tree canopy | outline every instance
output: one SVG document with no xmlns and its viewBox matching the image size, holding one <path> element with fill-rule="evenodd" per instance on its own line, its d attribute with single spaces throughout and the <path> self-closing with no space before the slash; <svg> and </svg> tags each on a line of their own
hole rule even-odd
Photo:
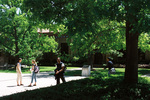
<svg viewBox="0 0 150 100">
<path fill-rule="evenodd" d="M 126 42 L 121 40 L 118 40 L 120 39 L 112 36 L 117 34 L 117 31 L 121 38 L 122 37 L 126 35 L 124 34 L 123 36 L 123 30 L 125 34 L 126 20 L 130 19 L 135 28 L 130 31 L 134 31 L 138 29 L 139 33 L 147 32 L 148 28 L 149 15 L 145 14 L 149 12 L 148 7 L 149 1 L 145 0 L 146 1 L 137 0 L 139 1 L 130 1 L 128 2 L 120 0 L 112 1 L 114 0 L 97 0 L 93 1 L 89 0 L 88 1 L 82 0 L 74 1 L 76 0 L 69 1 L 71 0 L 54 0 L 56 1 L 50 0 L 41 0 L 43 1 L 33 0 L 34 1 L 24 0 L 26 7 L 31 11 L 35 17 L 42 21 L 44 21 L 48 23 L 51 23 L 64 24 L 67 30 L 67 32 L 66 32 L 69 36 L 69 44 L 71 39 L 75 38 L 73 42 L 70 44 L 73 49 L 72 50 L 78 49 L 78 47 L 84 46 L 82 50 L 81 51 L 86 53 L 87 51 L 93 51 L 93 49 L 99 49 L 101 44 L 102 49 L 101 52 L 103 52 L 107 50 L 111 50 L 108 48 L 121 49 L 113 45 L 117 45 L 121 44 L 121 42 L 117 42 L 114 40 L 122 41 L 122 49 L 123 47 L 124 50 L 125 46 L 123 46 Z M 137 22 L 133 20 L 136 18 L 131 18 L 130 14 L 128 15 L 127 16 L 127 12 L 132 14 L 134 12 L 135 16 L 136 15 L 138 14 L 138 18 L 142 18 Z M 110 42 L 109 43 L 105 42 L 102 43 L 102 39 L 105 41 L 109 40 Z M 89 46 L 91 50 L 87 49 L 85 48 Z M 97 37 L 102 38 L 100 39 L 96 38 L 94 37 Z M 109 20 L 106 21 L 107 17 Z M 125 9 L 128 7 L 130 9 Z M 101 41 L 101 42 L 98 43 L 98 41 Z M 140 3 L 140 6 L 136 6 L 139 5 Z M 115 34 L 110 34 L 113 33 Z M 102 37 L 104 36 L 105 38 Z M 86 37 L 87 39 L 84 38 Z M 107 43 L 107 48 L 106 46 Z"/>
<path fill-rule="evenodd" d="M 22 57 L 27 64 L 28 60 L 35 59 L 43 54 L 43 52 L 51 52 L 51 51 L 55 52 L 57 48 L 57 42 L 56 42 L 54 37 L 52 37 L 44 36 L 43 34 L 39 34 L 37 31 L 38 25 L 40 24 L 35 24 L 34 21 L 30 20 L 31 13 L 29 11 L 25 12 L 22 9 L 23 0 L 10 0 L 12 1 L 6 0 L 0 0 L 0 23 L 0 43 L 2 44 L 3 50 L 3 51 L 7 52 L 16 57 L 17 60 L 19 58 L 17 57 Z"/>
<path fill-rule="evenodd" d="M 80 42 L 82 46 L 81 48 L 89 47 L 92 48 L 98 47 L 98 50 L 101 46 L 98 42 L 101 39 L 96 37 L 100 37 L 102 36 L 97 34 L 100 33 L 105 33 L 106 37 L 102 40 L 102 45 L 105 44 L 104 39 L 107 39 L 107 41 L 105 40 L 108 46 L 112 48 L 116 46 L 117 42 L 116 44 L 117 39 L 112 38 L 112 42 L 113 46 L 108 42 L 110 41 L 112 36 L 117 36 L 116 34 L 114 35 L 114 33 L 119 33 L 113 31 L 115 30 L 111 29 L 110 28 L 109 32 L 103 31 L 108 28 L 106 27 L 100 28 L 99 23 L 105 19 L 107 19 L 111 22 L 112 21 L 120 23 L 118 24 L 125 23 L 125 27 L 126 47 L 126 53 L 127 51 L 126 62 L 125 81 L 128 83 L 137 83 L 138 79 L 138 66 L 137 68 L 138 60 L 138 41 L 140 34 L 149 32 L 150 22 L 150 1 L 148 0 L 125 0 L 127 1 L 121 0 L 77 0 L 79 1 L 73 0 L 54 0 L 56 1 L 50 0 L 41 0 L 43 1 L 37 0 L 26 0 L 24 1 L 25 7 L 26 9 L 30 9 L 30 10 L 36 18 L 37 18 L 46 22 L 53 23 L 60 23 L 65 25 L 67 29 L 67 34 L 71 37 L 69 38 L 75 37 L 75 39 L 80 39 Z M 92 38 L 98 38 L 97 39 L 98 46 L 96 44 L 96 46 L 92 44 L 94 42 Z M 90 47 L 86 42 L 85 44 L 86 40 L 88 40 L 90 44 Z M 118 29 L 115 24 L 112 28 Z M 120 30 L 119 34 L 122 33 Z"/>
</svg>

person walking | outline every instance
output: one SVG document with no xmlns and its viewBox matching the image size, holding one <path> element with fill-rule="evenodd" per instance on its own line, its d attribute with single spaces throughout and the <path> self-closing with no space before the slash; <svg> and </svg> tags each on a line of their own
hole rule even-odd
<svg viewBox="0 0 150 100">
<path fill-rule="evenodd" d="M 58 56 L 57 60 L 56 69 L 54 70 L 55 72 L 55 77 L 57 86 L 59 83 L 60 85 L 60 77 L 62 81 L 64 84 L 66 81 L 64 76 L 65 66 L 63 62 L 61 62 L 61 60 Z"/>
<path fill-rule="evenodd" d="M 19 86 L 23 85 L 22 82 L 22 78 L 21 65 L 22 60 L 23 59 L 19 58 L 16 68 L 17 76 L 17 86 Z M 20 85 L 19 83 L 20 80 Z"/>
<path fill-rule="evenodd" d="M 33 79 L 35 79 L 35 84 L 32 86 L 36 86 L 36 81 L 37 83 L 36 77 L 35 68 L 37 65 L 36 61 L 34 60 L 32 60 L 32 69 L 31 70 L 32 74 L 30 86 L 29 84 L 28 87 L 31 87 L 33 82 Z"/>
<path fill-rule="evenodd" d="M 109 56 L 107 59 L 107 65 L 104 69 L 108 68 L 108 76 L 110 76 L 110 74 L 115 73 L 115 69 L 114 69 L 112 60 Z"/>
</svg>

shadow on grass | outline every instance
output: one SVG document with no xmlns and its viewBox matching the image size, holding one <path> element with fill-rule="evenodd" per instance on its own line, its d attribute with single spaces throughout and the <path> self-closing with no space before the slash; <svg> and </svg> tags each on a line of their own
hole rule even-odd
<svg viewBox="0 0 150 100">
<path fill-rule="evenodd" d="M 149 74 L 150 74 L 150 69 L 146 68 L 142 68 L 138 69 L 138 74 L 142 75 Z"/>
<path fill-rule="evenodd" d="M 90 78 L 83 79 L 69 82 L 55 86 L 39 89 L 31 91 L 28 91 L 1 98 L 0 99 L 9 100 L 50 100 L 48 99 L 55 100 L 149 100 L 150 88 L 150 86 L 149 85 L 145 83 L 131 84 L 124 84 L 123 81 L 123 77 L 124 73 L 122 72 L 117 72 L 116 74 L 112 75 L 109 78 L 107 75 L 108 70 L 95 70 L 97 71 L 92 71 L 91 76 Z"/>
</svg>

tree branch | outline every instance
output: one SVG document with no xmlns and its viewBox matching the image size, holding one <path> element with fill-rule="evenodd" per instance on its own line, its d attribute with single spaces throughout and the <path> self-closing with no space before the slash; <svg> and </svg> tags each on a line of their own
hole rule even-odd
<svg viewBox="0 0 150 100">
<path fill-rule="evenodd" d="M 104 30 L 97 34 L 102 34 L 104 32 L 108 32 L 116 29 L 117 28 L 127 28 L 125 27 L 124 27 L 120 26 L 122 27 L 118 27 L 107 29 L 109 30 Z"/>
<path fill-rule="evenodd" d="M 11 48 L 7 46 L 5 45 L 7 44 L 5 44 L 0 41 L 1 44 L 8 49 L 12 51 L 16 51 Z"/>
</svg>

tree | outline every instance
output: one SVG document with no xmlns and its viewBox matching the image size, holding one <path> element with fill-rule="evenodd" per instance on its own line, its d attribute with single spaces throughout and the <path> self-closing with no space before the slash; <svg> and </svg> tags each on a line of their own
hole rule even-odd
<svg viewBox="0 0 150 100">
<path fill-rule="evenodd" d="M 74 56 L 71 58 L 88 58 L 88 65 L 89 63 L 92 67 L 93 65 L 93 55 L 97 53 L 107 54 L 114 53 L 118 54 L 119 57 L 120 53 L 116 51 L 118 50 L 125 49 L 125 33 L 124 35 L 125 30 L 124 23 L 119 23 L 115 21 L 110 21 L 106 19 L 104 19 L 98 23 L 99 27 L 97 30 L 98 31 L 94 34 L 91 32 L 87 32 L 83 34 L 77 33 L 73 35 L 68 38 L 68 43 L 70 46 L 72 52 L 71 56 Z"/>
<path fill-rule="evenodd" d="M 26 13 L 23 12 L 22 7 L 22 0 L 13 0 L 9 1 L 5 0 L 0 0 L 0 15 L 1 13 L 0 20 L 0 34 L 1 32 L 0 39 L 0 43 L 2 44 L 3 48 L 3 50 L 7 52 L 16 57 L 16 60 L 20 57 L 24 58 L 23 62 L 24 60 L 27 64 L 31 59 L 35 59 L 43 54 L 43 52 L 48 52 L 52 51 L 55 52 L 57 48 L 57 44 L 54 37 L 50 37 L 37 33 L 37 29 L 38 23 L 34 24 L 34 22 L 28 19 L 30 18 L 31 14 L 28 10 Z"/>
<path fill-rule="evenodd" d="M 143 52 L 149 51 L 150 49 L 150 35 L 147 33 L 142 33 L 141 35 L 140 33 L 139 42 L 138 47 L 139 45 L 139 47 L 142 51 Z"/>
<path fill-rule="evenodd" d="M 126 1 L 120 0 L 122 1 L 112 1 L 107 4 L 109 5 L 113 5 L 108 9 L 111 9 L 111 14 L 113 18 L 111 19 L 116 20 L 119 22 L 123 20 L 125 21 L 126 25 L 126 60 L 125 78 L 125 82 L 130 83 L 137 83 L 138 81 L 138 39 L 140 34 L 144 32 L 148 32 L 150 30 L 148 29 L 149 25 L 148 23 L 150 20 L 149 13 L 150 9 L 150 5 L 149 7 L 150 1 L 148 0 L 139 0 L 133 1 L 135 0 Z"/>
<path fill-rule="evenodd" d="M 140 34 L 148 32 L 150 24 L 148 24 L 150 21 L 150 1 L 148 0 L 125 0 L 127 1 L 121 0 L 77 0 L 79 1 L 73 0 L 54 0 L 56 1 L 50 0 L 45 0 L 39 1 L 35 0 L 29 1 L 31 0 L 25 0 L 25 4 L 27 8 L 30 8 L 31 12 L 33 12 L 36 17 L 40 19 L 50 23 L 53 22 L 60 23 L 64 24 L 67 28 L 68 30 L 67 34 L 71 37 L 76 37 L 81 39 L 80 43 L 82 44 L 82 47 L 87 47 L 88 45 L 84 40 L 94 40 L 90 38 L 94 38 L 96 37 L 98 33 L 104 33 L 103 28 L 101 29 L 103 30 L 98 31 L 99 27 L 98 23 L 103 20 L 105 19 L 109 19 L 111 21 L 116 21 L 119 23 L 125 23 L 126 51 L 127 55 L 126 56 L 126 63 L 125 78 L 125 82 L 130 83 L 137 83 L 138 81 L 138 39 Z M 114 33 L 112 28 L 108 31 L 111 33 Z M 111 36 L 111 34 L 106 34 L 107 37 Z M 90 45 L 93 49 L 94 45 Z M 91 44 L 95 42 L 91 41 Z M 111 43 L 114 44 L 115 46 L 115 43 Z M 85 52 L 89 53 L 88 51 Z"/>
</svg>

